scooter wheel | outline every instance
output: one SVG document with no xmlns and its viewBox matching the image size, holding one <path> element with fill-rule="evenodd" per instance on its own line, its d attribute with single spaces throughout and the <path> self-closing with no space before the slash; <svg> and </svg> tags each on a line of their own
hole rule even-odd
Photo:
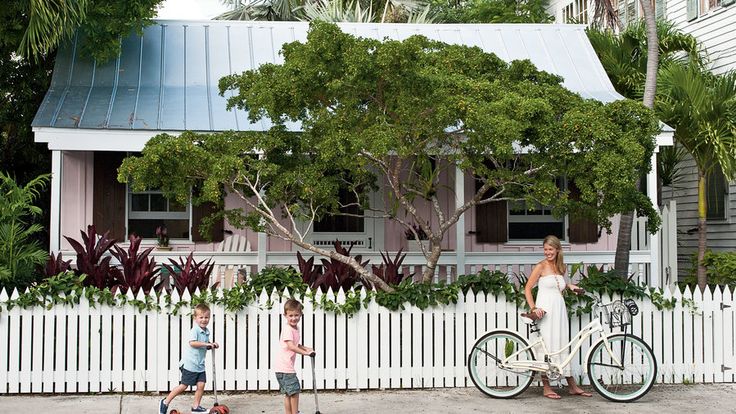
<svg viewBox="0 0 736 414">
<path fill-rule="evenodd" d="M 180 412 L 178 410 L 174 409 L 170 411 L 169 414 L 180 414 Z"/>
</svg>

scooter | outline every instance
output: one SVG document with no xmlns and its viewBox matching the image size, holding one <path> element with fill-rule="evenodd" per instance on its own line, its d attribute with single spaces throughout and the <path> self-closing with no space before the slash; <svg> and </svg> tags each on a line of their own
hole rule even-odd
<svg viewBox="0 0 736 414">
<path fill-rule="evenodd" d="M 208 412 L 211 414 L 229 414 L 230 410 L 226 405 L 220 405 L 218 401 L 217 392 L 216 372 L 215 357 L 215 353 L 214 348 L 208 345 L 207 349 L 212 350 L 212 357 L 211 355 L 212 363 L 212 373 L 213 381 L 212 379 L 215 402 L 213 408 Z M 174 409 L 169 412 L 169 414 L 183 414 L 178 410 Z"/>
<path fill-rule="evenodd" d="M 311 358 L 312 378 L 314 395 L 315 403 L 315 410 L 316 408 L 315 414 L 321 414 L 319 409 L 317 391 L 316 381 L 315 370 L 315 358 L 316 354 L 317 353 L 313 352 L 309 355 Z"/>
</svg>

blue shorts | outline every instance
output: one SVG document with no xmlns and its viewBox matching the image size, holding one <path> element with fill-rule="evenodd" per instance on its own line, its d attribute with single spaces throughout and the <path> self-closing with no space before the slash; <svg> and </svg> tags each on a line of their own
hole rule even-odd
<svg viewBox="0 0 736 414">
<path fill-rule="evenodd" d="M 181 374 L 181 378 L 180 383 L 186 385 L 193 386 L 200 382 L 205 383 L 206 381 L 206 372 L 192 372 L 187 370 L 182 367 L 180 367 Z"/>
<path fill-rule="evenodd" d="M 280 387 L 280 392 L 289 396 L 295 395 L 300 393 L 301 389 L 299 381 L 295 373 L 280 373 L 276 372 L 276 377 Z"/>
</svg>

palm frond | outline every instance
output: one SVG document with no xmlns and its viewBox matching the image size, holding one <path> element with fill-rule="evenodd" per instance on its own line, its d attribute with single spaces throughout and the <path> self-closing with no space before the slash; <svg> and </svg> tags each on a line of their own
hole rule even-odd
<svg viewBox="0 0 736 414">
<path fill-rule="evenodd" d="M 29 21 L 27 28 L 20 43 L 18 51 L 22 56 L 31 57 L 36 57 L 47 54 L 63 41 L 71 37 L 84 20 L 89 0 L 30 0 L 28 13 Z"/>
</svg>

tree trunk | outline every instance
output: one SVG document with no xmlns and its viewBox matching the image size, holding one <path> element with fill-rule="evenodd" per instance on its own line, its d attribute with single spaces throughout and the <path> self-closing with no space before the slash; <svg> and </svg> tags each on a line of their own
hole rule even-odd
<svg viewBox="0 0 736 414">
<path fill-rule="evenodd" d="M 441 254 L 441 247 L 439 242 L 435 242 L 434 240 L 430 240 L 429 255 L 426 257 L 427 261 L 426 266 L 422 273 L 422 283 L 431 283 L 434 276 L 435 270 L 439 259 Z"/>
<path fill-rule="evenodd" d="M 699 170 L 698 173 L 698 243 L 697 266 L 697 281 L 699 288 L 703 291 L 705 290 L 707 283 L 707 276 L 705 267 L 703 263 L 706 248 L 707 232 L 707 225 L 706 221 L 707 211 L 706 188 L 706 178 L 704 172 Z"/>
<path fill-rule="evenodd" d="M 649 1 L 643 0 L 640 1 L 646 28 L 647 42 L 647 69 L 643 99 L 643 104 L 649 108 L 653 108 L 655 99 L 659 54 L 658 39 L 656 29 L 656 23 L 652 5 Z M 623 277 L 627 277 L 628 273 L 631 232 L 634 215 L 632 211 L 621 215 L 614 266 L 617 273 Z"/>
</svg>

